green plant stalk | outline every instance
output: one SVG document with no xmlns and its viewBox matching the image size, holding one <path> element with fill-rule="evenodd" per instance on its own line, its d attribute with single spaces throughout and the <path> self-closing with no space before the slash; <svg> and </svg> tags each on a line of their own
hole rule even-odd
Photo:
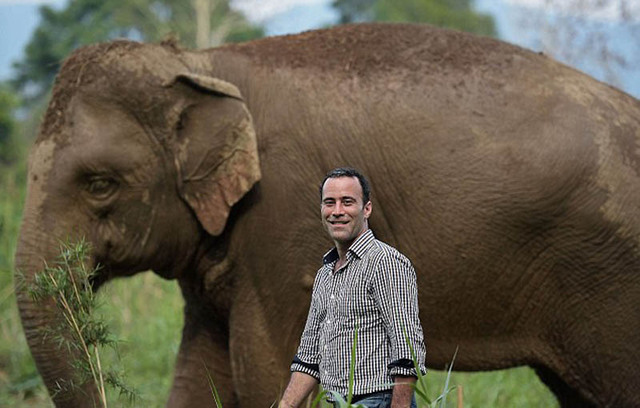
<svg viewBox="0 0 640 408">
<path fill-rule="evenodd" d="M 210 372 L 205 362 L 203 360 L 203 365 L 204 365 L 209 385 L 211 391 L 217 408 L 222 408 L 222 402 Z"/>
<path fill-rule="evenodd" d="M 75 260 L 79 266 L 83 277 L 88 275 L 84 261 L 79 254 L 83 253 L 84 242 L 81 242 L 74 247 L 74 251 L 71 253 L 65 251 L 65 255 L 64 258 L 66 270 L 70 271 L 68 274 L 79 306 L 82 313 L 89 314 L 90 312 L 82 300 L 78 289 L 78 285 L 75 278 L 75 274 L 71 272 L 72 266 L 69 262 L 69 256 L 75 256 Z M 92 363 L 92 359 L 83 336 L 77 331 L 82 342 L 95 381 L 100 390 L 100 394 L 103 401 L 104 406 L 107 407 L 105 383 L 102 370 L 99 349 L 97 345 L 93 345 L 93 349 L 97 367 L 97 370 L 95 370 Z M 97 379 L 95 373 L 97 371 L 98 375 Z"/>
<path fill-rule="evenodd" d="M 93 345 L 93 348 L 97 365 L 97 371 L 99 375 L 99 380 L 100 392 L 105 408 L 107 407 L 106 391 L 105 387 L 105 383 L 103 375 L 103 371 L 101 366 L 101 362 L 100 358 L 99 349 L 97 345 Z"/>
<path fill-rule="evenodd" d="M 45 264 L 45 270 L 35 275 L 35 280 L 28 290 L 34 301 L 52 300 L 60 314 L 60 323 L 45 332 L 43 336 L 54 335 L 60 346 L 65 345 L 69 350 L 73 349 L 78 357 L 71 362 L 73 368 L 82 381 L 92 381 L 96 385 L 100 405 L 106 408 L 108 404 L 106 389 L 108 384 L 128 396 L 130 403 L 135 400 L 137 391 L 126 386 L 117 373 L 103 370 L 100 346 L 109 345 L 115 349 L 116 340 L 112 339 L 106 327 L 93 312 L 96 306 L 96 297 L 91 288 L 90 278 L 98 269 L 89 272 L 86 265 L 86 253 L 90 250 L 86 241 L 82 240 L 75 244 L 63 243 L 55 268 Z M 70 380 L 66 386 L 63 380 L 59 386 L 60 390 L 77 387 L 75 380 Z"/>
<path fill-rule="evenodd" d="M 328 391 L 324 390 L 323 391 L 319 393 L 313 401 L 311 405 L 312 408 L 316 408 L 322 401 L 322 399 L 326 397 L 329 394 Z"/>
<path fill-rule="evenodd" d="M 69 324 L 76 333 L 86 357 L 93 379 L 100 391 L 100 397 L 105 408 L 107 407 L 106 394 L 102 372 L 99 376 L 96 371 L 91 353 L 85 341 L 84 337 L 75 317 L 72 309 L 67 299 L 55 278 L 49 271 L 47 275 L 56 289 L 58 290 L 60 301 L 63 307 L 64 312 L 63 315 Z M 74 290 L 77 294 L 77 288 L 75 284 L 75 280 L 71 279 Z M 96 356 L 99 365 L 99 355 Z M 94 349 L 97 353 L 97 348 L 95 345 Z M 70 271 L 69 276 L 74 275 Z"/>
<path fill-rule="evenodd" d="M 408 336 L 407 330 L 403 326 L 403 333 L 407 344 L 410 350 L 411 356 L 418 379 L 417 378 L 417 383 L 411 385 L 418 396 L 429 405 L 433 402 L 428 398 L 427 391 L 427 384 L 425 376 L 422 373 L 417 360 L 417 356 L 414 348 Z M 417 386 L 418 384 L 422 385 L 425 391 L 420 390 Z"/>
<path fill-rule="evenodd" d="M 454 387 L 450 389 L 448 388 L 452 369 L 458 351 L 458 347 L 456 347 L 456 351 L 455 352 L 448 370 L 447 376 L 446 377 L 442 395 L 442 402 L 440 405 L 441 407 L 446 408 L 446 402 L 447 394 L 454 389 L 456 388 Z"/>
<path fill-rule="evenodd" d="M 350 407 L 353 396 L 354 380 L 355 369 L 356 353 L 358 333 L 358 323 L 355 327 L 354 338 L 351 353 L 349 375 L 349 383 L 347 399 L 347 406 Z"/>
<path fill-rule="evenodd" d="M 70 253 L 65 250 L 63 256 L 66 270 L 69 271 L 68 275 L 70 279 L 75 296 L 82 313 L 89 314 L 90 312 L 82 300 L 78 289 L 78 285 L 75 278 L 75 274 L 71 272 L 72 266 L 69 262 L 69 258 L 74 256 L 76 262 L 79 266 L 82 276 L 89 276 L 84 261 L 80 255 L 83 254 L 84 242 L 80 242 L 74 247 L 74 251 Z M 80 339 L 82 343 L 95 381 L 100 390 L 100 393 L 104 406 L 107 407 L 105 383 L 102 370 L 99 349 L 97 345 L 93 345 L 93 349 L 97 367 L 95 371 L 92 361 L 91 355 L 87 347 L 86 343 L 77 326 L 77 324 L 75 324 Z M 73 314 L 70 313 L 70 309 L 67 307 L 70 314 L 73 318 Z M 96 370 L 99 376 L 96 379 Z"/>
</svg>

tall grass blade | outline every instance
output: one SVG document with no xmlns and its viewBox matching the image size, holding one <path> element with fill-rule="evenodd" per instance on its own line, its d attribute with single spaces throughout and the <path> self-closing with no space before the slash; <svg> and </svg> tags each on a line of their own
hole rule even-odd
<svg viewBox="0 0 640 408">
<path fill-rule="evenodd" d="M 354 377 L 356 356 L 357 341 L 358 335 L 358 328 L 360 327 L 356 323 L 353 342 L 352 346 L 350 363 L 349 376 L 349 385 L 348 389 L 347 402 L 348 406 L 351 406 L 351 402 L 353 397 Z"/>
<path fill-rule="evenodd" d="M 206 373 L 206 374 L 210 389 L 214 398 L 215 403 L 217 408 L 222 408 L 222 404 L 221 399 L 218 392 L 208 367 L 204 361 L 201 362 L 203 363 Z"/>
<path fill-rule="evenodd" d="M 311 405 L 312 408 L 316 408 L 328 394 L 328 391 L 324 390 L 323 391 L 319 393 L 313 401 Z"/>
<path fill-rule="evenodd" d="M 454 389 L 455 387 L 450 388 L 449 390 L 449 385 L 452 368 L 454 364 L 458 351 L 458 347 L 457 346 L 447 373 L 443 390 L 441 404 L 440 402 L 440 407 L 445 408 L 446 408 L 446 401 L 447 395 L 450 391 Z"/>
<path fill-rule="evenodd" d="M 334 391 L 329 392 L 332 396 L 335 402 L 337 402 L 340 407 L 351 407 L 350 400 L 352 398 L 348 398 L 348 400 L 345 400 L 341 395 Z"/>
<path fill-rule="evenodd" d="M 403 327 L 403 331 L 406 343 L 408 344 L 410 350 L 411 356 L 416 372 L 418 378 L 416 384 L 412 384 L 414 391 L 419 397 L 420 399 L 428 405 L 431 405 L 432 403 L 427 394 L 427 386 L 426 377 L 422 373 L 419 365 L 417 360 L 417 356 L 414 348 L 409 338 L 407 333 L 406 328 Z M 424 391 L 418 388 L 418 385 L 421 385 Z"/>
</svg>

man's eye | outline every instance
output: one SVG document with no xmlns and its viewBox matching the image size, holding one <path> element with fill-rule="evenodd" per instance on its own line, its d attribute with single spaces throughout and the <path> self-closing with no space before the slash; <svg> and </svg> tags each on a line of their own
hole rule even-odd
<svg viewBox="0 0 640 408">
<path fill-rule="evenodd" d="M 113 179 L 108 177 L 97 176 L 89 179 L 88 183 L 87 188 L 88 193 L 94 197 L 100 199 L 104 199 L 108 197 L 114 193 L 117 189 L 118 185 L 117 181 Z"/>
</svg>

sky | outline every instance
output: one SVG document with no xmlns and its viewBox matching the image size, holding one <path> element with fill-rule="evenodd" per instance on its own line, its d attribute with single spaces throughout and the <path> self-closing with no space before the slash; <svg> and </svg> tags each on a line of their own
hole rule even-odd
<svg viewBox="0 0 640 408">
<path fill-rule="evenodd" d="M 599 55 L 594 47 L 568 49 L 565 56 L 555 55 L 555 58 L 596 78 L 615 86 L 640 99 L 640 55 L 637 51 L 640 41 L 640 0 L 615 1 L 589 0 L 555 0 L 556 7 L 548 7 L 549 0 L 476 0 L 476 9 L 493 15 L 501 38 L 512 43 L 538 52 L 542 51 L 549 55 L 549 48 L 553 48 L 554 42 L 563 42 L 570 36 L 586 37 L 589 29 L 596 27 L 605 35 L 600 38 L 612 53 L 620 55 L 627 60 L 627 67 L 603 64 L 598 61 Z M 560 33 L 564 36 L 553 35 L 553 28 L 544 22 L 554 20 L 561 23 L 568 22 L 572 24 L 576 32 L 564 31 Z M 590 5 L 578 13 L 575 9 L 576 2 Z M 617 6 L 621 3 L 626 3 L 628 9 L 622 10 Z M 574 21 L 576 17 L 582 17 L 581 24 L 576 25 Z M 635 20 L 629 20 L 629 16 L 635 16 Z M 628 21 L 623 21 L 622 16 L 626 16 Z M 570 8 L 569 4 L 574 4 L 574 8 Z"/>
<path fill-rule="evenodd" d="M 589 0 L 583 0 L 580 2 L 591 7 L 585 7 L 585 14 L 592 18 L 609 21 L 618 21 L 625 12 L 636 16 L 640 14 L 640 1 L 636 0 L 629 0 L 625 2 L 615 1 Z M 544 8 L 557 13 L 566 14 L 571 14 L 575 13 L 575 5 L 576 1 L 559 1 L 549 2 L 549 0 L 502 0 L 508 5 L 512 5 L 534 9 L 539 9 Z M 622 2 L 626 9 L 622 9 Z"/>
<path fill-rule="evenodd" d="M 299 32 L 329 24 L 337 18 L 337 14 L 330 6 L 331 0 L 232 0 L 233 7 L 243 12 L 251 21 L 262 24 L 267 24 L 267 35 L 275 35 Z M 11 76 L 11 63 L 20 58 L 23 50 L 39 21 L 38 8 L 44 4 L 57 8 L 63 7 L 69 0 L 0 0 L 0 80 L 6 80 Z"/>
<path fill-rule="evenodd" d="M 263 22 L 279 14 L 289 11 L 293 8 L 300 8 L 300 6 L 310 7 L 311 6 L 325 8 L 329 5 L 330 1 L 328 0 L 243 0 L 233 0 L 232 3 L 235 8 L 243 12 L 251 21 L 258 22 Z"/>
<path fill-rule="evenodd" d="M 7 80 L 11 73 L 11 63 L 20 58 L 23 50 L 30 38 L 39 21 L 38 7 L 42 4 L 46 4 L 59 7 L 63 5 L 66 0 L 0 0 L 0 80 Z"/>
<path fill-rule="evenodd" d="M 330 5 L 332 0 L 232 0 L 232 6 L 241 11 L 252 21 L 265 26 L 268 35 L 275 35 L 293 33 L 329 25 L 337 19 L 337 13 Z M 549 0 L 475 0 L 476 8 L 493 16 L 500 36 L 503 40 L 537 51 L 544 49 L 544 32 L 532 30 L 531 24 L 522 24 L 530 17 L 542 12 L 555 15 L 557 19 L 571 16 L 575 11 L 567 7 L 570 2 L 563 0 L 555 1 L 559 6 L 552 8 L 547 7 Z M 38 11 L 39 5 L 46 4 L 59 8 L 64 6 L 68 0 L 0 0 L 0 80 L 5 80 L 11 77 L 11 63 L 21 57 L 23 50 L 39 20 Z M 625 55 L 637 55 L 638 40 L 630 41 L 631 30 L 620 29 L 620 17 L 624 12 L 617 7 L 618 1 L 604 2 L 600 0 L 580 0 L 588 4 L 605 3 L 603 7 L 594 7 L 584 16 L 609 30 L 612 43 L 611 47 Z M 640 70 L 629 69 L 614 74 L 618 77 L 615 85 L 640 98 Z M 588 61 L 577 68 L 587 72 L 601 80 L 608 80 L 607 75 L 601 68 Z M 628 0 L 626 13 L 640 17 L 640 0 Z M 640 21 L 636 21 L 636 33 L 640 36 Z M 637 56 L 631 68 L 640 65 Z"/>
</svg>

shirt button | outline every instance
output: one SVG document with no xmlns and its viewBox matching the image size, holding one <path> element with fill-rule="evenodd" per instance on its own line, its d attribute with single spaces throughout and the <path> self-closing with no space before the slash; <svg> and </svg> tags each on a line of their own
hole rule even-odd
<svg viewBox="0 0 640 408">
<path fill-rule="evenodd" d="M 329 320 L 328 319 L 327 324 L 331 324 L 331 320 Z"/>
<path fill-rule="evenodd" d="M 335 299 L 335 297 L 332 293 L 330 297 L 332 300 Z"/>
</svg>

